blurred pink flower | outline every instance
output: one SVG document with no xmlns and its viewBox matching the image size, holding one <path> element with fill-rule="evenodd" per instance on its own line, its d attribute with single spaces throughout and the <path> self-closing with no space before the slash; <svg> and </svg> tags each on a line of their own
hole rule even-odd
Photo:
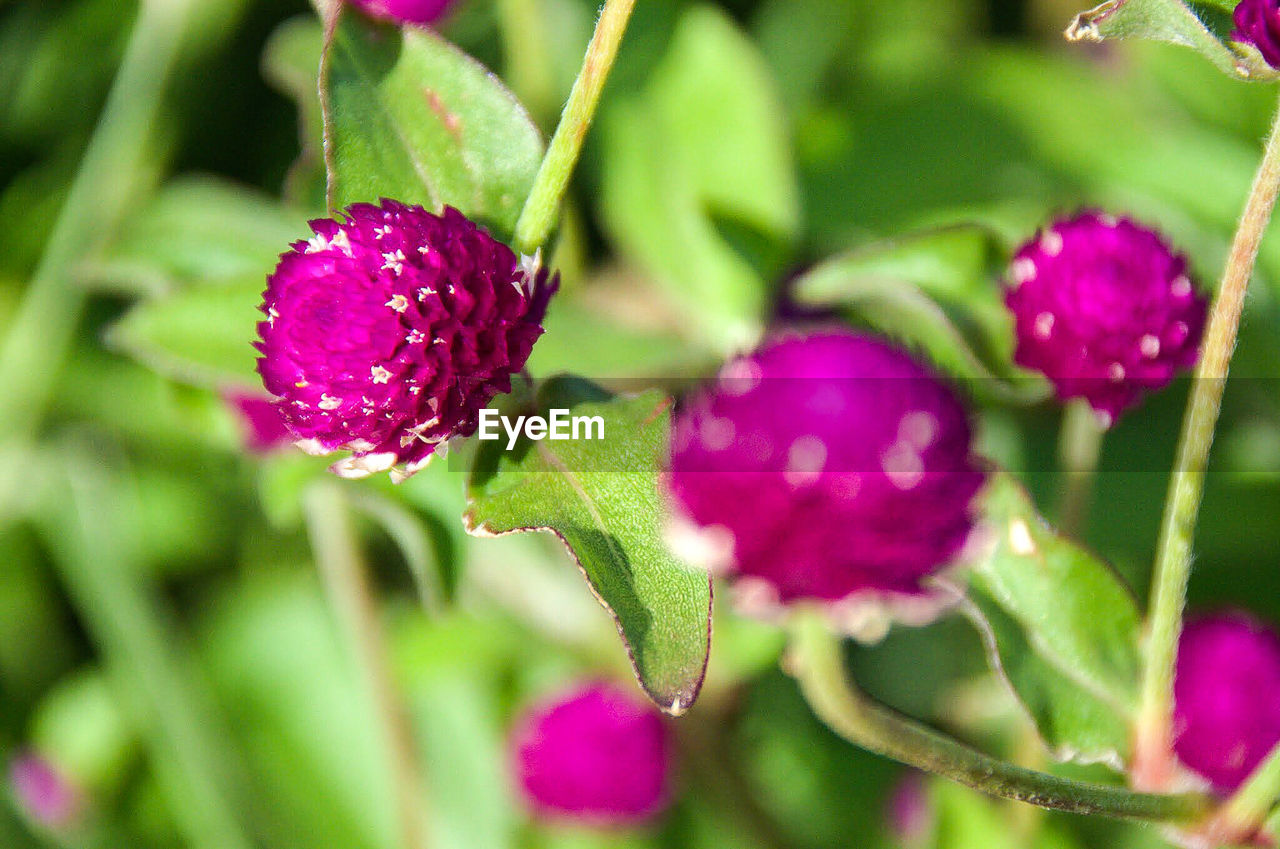
<svg viewBox="0 0 1280 849">
<path fill-rule="evenodd" d="M 539 815 L 573 820 L 599 826 L 633 824 L 656 816 L 670 803 L 672 754 L 670 742 L 661 716 L 651 704 L 612 684 L 598 683 L 583 686 L 533 707 L 518 720 L 512 739 L 512 761 L 518 784 L 532 809 Z"/>
</svg>

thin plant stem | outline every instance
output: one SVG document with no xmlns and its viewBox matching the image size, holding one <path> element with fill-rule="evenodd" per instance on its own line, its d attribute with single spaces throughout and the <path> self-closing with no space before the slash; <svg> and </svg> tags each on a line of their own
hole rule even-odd
<svg viewBox="0 0 1280 849">
<path fill-rule="evenodd" d="M 789 666 L 811 708 L 834 732 L 864 749 L 958 782 L 986 794 L 1057 810 L 1139 820 L 1181 823 L 1195 822 L 1211 808 L 1212 799 L 1198 794 L 1159 795 L 1133 792 L 1123 788 L 1075 781 L 1021 767 L 985 755 L 937 731 L 882 706 L 859 691 L 846 675 L 840 641 L 822 615 L 806 611 L 796 613 L 792 622 Z"/>
<path fill-rule="evenodd" d="M 1280 799 L 1280 745 L 1277 745 L 1268 756 L 1211 820 L 1204 834 L 1214 845 L 1245 842 L 1260 830 Z"/>
<path fill-rule="evenodd" d="M 552 230 L 571 176 L 578 160 L 588 130 L 593 120 L 600 95 L 612 67 L 634 5 L 634 0 L 606 0 L 599 17 L 582 65 L 516 227 L 515 243 L 523 253 L 532 254 L 544 245 Z"/>
<path fill-rule="evenodd" d="M 330 481 L 314 483 L 304 494 L 304 511 L 311 544 L 329 599 L 352 647 L 359 667 L 365 676 L 387 750 L 402 849 L 422 849 L 426 847 L 424 775 L 402 698 L 388 663 L 387 642 L 367 578 L 366 569 L 354 531 L 346 498 L 338 484 Z"/>
<path fill-rule="evenodd" d="M 1100 456 L 1105 429 L 1088 402 L 1082 399 L 1075 399 L 1068 404 L 1064 412 L 1059 444 L 1059 459 L 1065 478 L 1062 500 L 1059 509 L 1059 530 L 1070 536 L 1078 536 L 1084 529 Z"/>
<path fill-rule="evenodd" d="M 1209 456 L 1246 293 L 1258 250 L 1280 190 L 1280 115 L 1278 111 L 1230 250 L 1219 289 L 1213 304 L 1193 380 L 1167 496 L 1154 568 L 1140 706 L 1135 737 L 1134 785 L 1145 790 L 1166 788 L 1172 777 L 1172 690 L 1174 667 L 1191 564 L 1193 540 Z"/>
<path fill-rule="evenodd" d="M 126 529 L 136 522 L 137 510 L 127 485 L 113 481 L 101 464 L 99 453 L 74 446 L 62 449 L 70 495 L 51 493 L 46 532 L 54 553 L 53 563 L 82 622 L 99 651 L 111 679 L 132 713 L 180 834 L 191 849 L 249 849 L 253 845 L 240 824 L 230 797 L 226 765 L 218 755 L 218 738 L 209 721 L 213 713 L 175 646 L 180 645 L 164 610 L 145 582 L 136 542 Z"/>
<path fill-rule="evenodd" d="M 419 517 L 390 498 L 369 491 L 352 493 L 350 497 L 351 506 L 375 520 L 396 543 L 404 557 L 424 612 L 431 617 L 439 616 L 444 609 L 445 589 L 441 568 L 433 551 L 431 539 Z"/>
<path fill-rule="evenodd" d="M 29 441 L 37 431 L 83 310 L 86 295 L 73 279 L 76 264 L 96 250 L 113 234 L 125 211 L 154 127 L 165 89 L 188 27 L 193 0 L 143 0 L 119 70 L 99 121 L 37 267 L 0 348 L 0 442 Z"/>
</svg>

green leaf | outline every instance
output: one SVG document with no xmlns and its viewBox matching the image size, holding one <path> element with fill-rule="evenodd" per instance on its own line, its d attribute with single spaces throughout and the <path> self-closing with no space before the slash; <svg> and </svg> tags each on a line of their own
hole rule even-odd
<svg viewBox="0 0 1280 849">
<path fill-rule="evenodd" d="M 1027 494 L 1009 475 L 994 474 L 981 499 L 992 539 L 989 551 L 970 571 L 966 608 L 982 633 L 993 663 L 1027 710 L 1056 758 L 1084 763 L 1103 763 L 1120 770 L 1128 759 L 1130 731 L 1137 701 L 1140 660 L 1141 615 L 1129 590 L 1105 563 L 1056 533 L 1037 514 Z"/>
<path fill-rule="evenodd" d="M 1142 38 L 1168 42 L 1192 48 L 1207 58 L 1218 68 L 1231 76 L 1247 79 L 1276 79 L 1278 74 L 1262 58 L 1255 49 L 1226 44 L 1210 30 L 1192 8 L 1178 0 L 1108 0 L 1100 5 L 1076 16 L 1066 31 L 1067 40 L 1103 41 L 1109 39 Z"/>
<path fill-rule="evenodd" d="M 218 388 L 229 385 L 256 386 L 261 382 L 255 370 L 256 353 L 250 344 L 257 338 L 256 325 L 261 316 L 256 307 L 261 303 L 264 281 L 257 274 L 143 301 L 134 307 L 109 329 L 106 338 L 109 345 L 132 356 L 159 373 L 179 381 Z"/>
<path fill-rule="evenodd" d="M 588 361 L 595 375 L 613 378 L 642 376 L 653 377 L 705 373 L 712 355 L 700 350 L 669 328 L 648 326 L 641 322 L 622 320 L 618 306 L 624 303 L 626 295 L 620 288 L 604 294 L 611 299 L 585 297 L 574 291 L 561 291 L 551 303 L 545 323 L 546 333 L 541 337 L 528 362 L 528 368 L 532 374 L 551 374 L 568 371 Z M 637 299 L 653 292 L 637 294 Z M 609 309 L 600 307 L 607 302 Z"/>
<path fill-rule="evenodd" d="M 469 485 L 469 507 L 464 519 L 470 532 L 481 536 L 538 530 L 553 532 L 567 545 L 597 596 L 616 621 L 641 686 L 661 708 L 677 715 L 693 704 L 703 680 L 710 644 L 710 579 L 677 560 L 664 545 L 662 526 L 664 507 L 657 477 L 665 459 L 669 425 L 669 398 L 655 390 L 632 397 L 612 396 L 585 380 L 560 376 L 544 383 L 535 406 L 544 417 L 549 409 L 567 409 L 574 416 L 601 416 L 604 421 L 604 440 L 533 441 L 523 438 L 508 452 L 505 439 L 480 442 Z"/>
<path fill-rule="evenodd" d="M 88 667 L 65 676 L 45 694 L 33 713 L 31 721 L 31 739 L 37 750 L 57 764 L 82 787 L 104 796 L 118 787 L 122 777 L 128 773 L 130 760 L 137 755 L 137 732 L 129 722 L 123 706 L 112 689 L 109 677 L 97 668 Z"/>
<path fill-rule="evenodd" d="M 796 235 L 799 225 L 799 200 L 782 106 L 766 67 L 755 46 L 722 11 L 699 5 L 680 18 L 669 50 L 641 96 L 615 102 L 603 119 L 604 163 L 602 212 L 609 232 L 623 250 L 689 307 L 691 318 L 719 344 L 734 347 L 757 334 L 768 299 L 766 280 L 781 268 L 777 257 Z M 760 269 L 739 249 L 744 241 L 773 260 Z"/>
<path fill-rule="evenodd" d="M 349 649 L 335 630 L 333 614 L 315 580 L 306 570 L 282 567 L 277 553 L 270 569 L 245 567 L 247 577 L 223 593 L 199 636 L 204 671 L 229 716 L 229 730 L 247 770 L 246 798 L 260 798 L 264 815 L 284 837 L 274 845 L 313 849 L 335 845 L 357 849 L 391 849 L 398 846 L 389 774 L 371 700 Z"/>
<path fill-rule="evenodd" d="M 87 267 L 86 276 L 89 284 L 146 292 L 163 292 L 185 282 L 257 275 L 262 282 L 291 242 L 306 234 L 305 224 L 275 200 L 246 187 L 212 176 L 186 176 L 170 181 L 139 215 L 129 220 L 104 258 Z"/>
<path fill-rule="evenodd" d="M 1008 401 L 1033 402 L 1045 397 L 1045 382 L 1012 364 L 1013 330 L 997 274 L 1007 260 L 1008 250 L 991 230 L 977 225 L 959 225 L 870 244 L 820 263 L 795 281 L 796 299 L 811 306 L 838 306 L 853 317 L 923 352 L 938 368 L 967 382 L 976 395 Z"/>
<path fill-rule="evenodd" d="M 300 152 L 286 176 L 284 191 L 287 200 L 304 208 L 323 210 L 325 205 L 326 181 L 323 158 L 323 119 L 317 94 L 318 81 L 324 38 L 322 26 L 313 14 L 303 14 L 284 21 L 272 33 L 263 51 L 262 75 L 275 89 L 296 102 L 298 113 Z"/>
<path fill-rule="evenodd" d="M 383 196 L 437 210 L 448 204 L 506 236 L 512 231 L 539 167 L 544 148 L 538 130 L 516 98 L 485 68 L 428 29 L 410 27 L 402 31 L 370 21 L 357 14 L 341 13 L 326 50 L 321 73 L 330 205 L 334 210 L 355 202 L 375 202 Z"/>
</svg>

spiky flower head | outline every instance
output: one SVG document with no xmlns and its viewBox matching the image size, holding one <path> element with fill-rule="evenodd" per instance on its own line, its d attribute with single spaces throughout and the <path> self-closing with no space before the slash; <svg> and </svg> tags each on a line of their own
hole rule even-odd
<svg viewBox="0 0 1280 849">
<path fill-rule="evenodd" d="M 1189 621 L 1182 632 L 1177 653 L 1175 685 L 1175 751 L 1183 764 L 1209 781 L 1218 792 L 1229 793 L 1238 787 L 1280 741 L 1280 640 L 1275 631 L 1245 612 L 1230 612 Z"/>
<path fill-rule="evenodd" d="M 947 385 L 909 355 L 873 337 L 838 330 L 775 339 L 751 354 L 727 364 L 714 385 L 689 400 L 674 420 L 669 484 L 678 517 L 672 542 L 686 554 L 735 576 L 739 596 L 766 609 L 804 598 L 832 602 L 835 616 L 857 635 L 873 639 L 885 626 L 884 600 L 903 603 L 895 617 L 907 619 L 907 607 L 932 616 L 937 606 L 912 604 L 929 598 L 921 582 L 956 557 L 973 527 L 971 501 L 985 478 L 971 452 L 971 434 L 965 409 Z"/>
<path fill-rule="evenodd" d="M 1195 363 L 1206 314 L 1206 300 L 1194 290 L 1185 257 L 1173 251 L 1159 234 L 1128 219 L 1089 210 L 1049 225 L 1017 252 L 1010 267 L 1010 284 L 1004 297 L 1016 323 L 1016 363 L 1046 374 L 1061 399 L 1084 397 L 1107 426 L 1142 399 L 1143 393 L 1165 387 L 1179 371 Z"/>
<path fill-rule="evenodd" d="M 475 432 L 480 411 L 497 393 L 509 391 L 511 375 L 523 367 L 542 328 L 540 324 L 556 281 L 524 265 L 511 250 L 451 207 L 438 216 L 418 207 L 383 199 L 381 205 L 357 204 L 347 208 L 344 220 L 312 220 L 313 238 L 294 243 L 267 281 L 260 333 L 258 369 L 286 424 L 304 450 L 318 455 L 344 449 L 354 453 L 332 469 L 344 477 L 359 477 L 390 469 L 397 480 L 420 469 L 446 440 Z"/>
<path fill-rule="evenodd" d="M 512 764 L 520 789 L 531 809 L 542 817 L 568 819 L 599 826 L 625 825 L 655 817 L 670 802 L 673 750 L 659 711 L 630 692 L 610 684 L 594 683 L 576 688 L 530 708 L 518 721 L 512 739 Z"/>
<path fill-rule="evenodd" d="M 454 4 L 455 0 L 348 0 L 355 6 L 370 16 L 398 24 L 430 25 L 443 17 Z"/>
<path fill-rule="evenodd" d="M 1280 68 L 1280 7 L 1275 0 L 1243 0 L 1234 7 L 1233 18 L 1235 27 L 1230 36 L 1232 40 L 1255 47 L 1267 63 L 1274 68 Z"/>
</svg>

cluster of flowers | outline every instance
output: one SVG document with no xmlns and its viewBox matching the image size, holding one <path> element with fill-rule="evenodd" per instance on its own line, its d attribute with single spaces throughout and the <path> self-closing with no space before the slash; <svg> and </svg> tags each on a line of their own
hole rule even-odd
<svg viewBox="0 0 1280 849">
<path fill-rule="evenodd" d="M 963 402 L 927 365 L 884 340 L 834 327 L 777 334 L 753 352 L 729 362 L 712 383 L 686 400 L 673 424 L 668 484 L 675 518 L 670 532 L 707 566 L 731 576 L 743 604 L 775 612 L 791 602 L 822 603 L 848 632 L 874 636 L 892 619 L 925 622 L 942 606 L 928 580 L 960 559 L 976 525 L 974 500 L 985 478 Z M 284 255 L 264 294 L 260 368 L 280 424 L 307 450 L 350 450 L 334 471 L 351 477 L 386 470 L 410 475 L 451 438 L 474 433 L 479 410 L 509 385 L 530 354 L 555 283 L 453 209 L 437 214 L 385 200 L 348 208 L 344 219 L 312 221 L 313 236 Z M 1091 211 L 1049 225 L 1015 253 L 1005 296 L 1016 335 L 1016 362 L 1046 374 L 1061 398 L 1084 398 L 1107 425 L 1194 362 L 1205 317 L 1205 300 L 1190 282 L 1186 261 L 1152 231 L 1130 220 Z M 516 734 L 517 773 L 535 809 L 599 821 L 644 818 L 667 799 L 668 751 L 660 720 L 648 708 L 608 688 L 595 687 L 534 713 Z M 1255 693 L 1260 685 L 1280 695 L 1280 641 L 1250 619 L 1230 615 L 1187 628 L 1178 669 L 1178 751 L 1185 763 L 1224 791 L 1238 784 L 1280 738 L 1280 720 Z M 600 752 L 626 753 L 629 769 L 602 764 Z"/>
<path fill-rule="evenodd" d="M 724 366 L 717 379 L 685 401 L 673 425 L 667 486 L 672 506 L 671 541 L 705 566 L 732 578 L 740 603 L 759 612 L 780 611 L 795 601 L 823 604 L 839 627 L 866 637 L 882 633 L 890 620 L 926 622 L 942 605 L 929 580 L 962 559 L 976 527 L 975 500 L 986 475 L 962 400 L 928 366 L 883 340 L 836 327 L 779 334 Z M 259 370 L 272 400 L 233 396 L 251 427 L 251 446 L 262 451 L 287 438 L 312 453 L 350 452 L 333 470 L 350 478 L 388 470 L 398 479 L 414 474 L 452 438 L 474 433 L 479 413 L 525 365 L 557 282 L 451 208 L 440 214 L 386 200 L 347 208 L 344 218 L 312 221 L 313 238 L 294 244 L 269 279 L 262 310 Z M 1127 218 L 1088 210 L 1049 225 L 1014 253 L 1005 298 L 1015 332 L 1015 362 L 1048 377 L 1060 399 L 1083 398 L 1106 427 L 1195 362 L 1207 304 L 1190 279 L 1187 261 L 1153 231 Z M 669 799 L 670 747 L 660 718 L 650 707 L 607 685 L 593 685 L 535 709 L 520 723 L 513 742 L 514 769 L 535 811 L 604 823 L 645 819 Z M 1238 786 L 1280 738 L 1280 637 L 1244 614 L 1229 614 L 1192 622 L 1184 632 L 1176 669 L 1177 752 L 1184 763 L 1224 793 Z M 1272 0 L 1245 0 L 1236 9 L 1234 38 L 1280 66 L 1280 7 Z M 367 14 L 399 24 L 428 25 L 447 12 L 451 0 L 351 0 Z"/>
<path fill-rule="evenodd" d="M 685 401 L 673 425 L 667 486 L 672 506 L 671 540 L 708 568 L 730 576 L 743 606 L 769 614 L 798 601 L 824 605 L 837 627 L 874 637 L 892 620 L 925 622 L 944 604 L 929 580 L 962 559 L 976 527 L 975 499 L 986 477 L 962 400 L 939 376 L 909 353 L 880 339 L 836 327 L 776 334 L 752 352 L 726 363 L 715 381 Z M 399 480 L 415 473 L 453 438 L 473 434 L 481 411 L 525 367 L 557 281 L 452 208 L 439 215 L 387 199 L 346 208 L 343 218 L 311 221 L 313 237 L 293 244 L 267 282 L 259 331 L 259 370 L 271 400 L 240 392 L 227 396 L 246 422 L 248 447 L 262 452 L 289 440 L 312 453 L 351 452 L 332 469 L 347 478 L 388 471 Z M 1187 262 L 1155 232 L 1127 218 L 1087 210 L 1049 225 L 1013 254 L 1005 297 L 1015 335 L 1015 362 L 1048 378 L 1060 399 L 1086 400 L 1106 427 L 1196 361 L 1207 303 L 1192 283 Z M 660 813 L 672 799 L 673 745 L 663 718 L 649 703 L 616 686 L 592 682 L 528 708 L 511 733 L 511 769 L 532 813 L 606 826 L 642 822 Z M 1238 788 L 1280 740 L 1280 635 L 1248 614 L 1232 612 L 1190 621 L 1181 635 L 1175 681 L 1175 749 L 1181 762 L 1224 795 Z M 38 754 L 23 753 L 9 763 L 9 789 L 33 821 L 53 830 L 73 824 L 84 803 L 74 780 Z M 1280 68 L 1280 5 L 1274 0 L 1244 0 L 1235 9 L 1233 38 Z M 431 25 L 449 11 L 453 0 L 349 0 L 371 17 L 402 25 Z M 904 841 L 927 827 L 922 787 L 913 778 L 894 798 L 892 819 Z"/>
</svg>

